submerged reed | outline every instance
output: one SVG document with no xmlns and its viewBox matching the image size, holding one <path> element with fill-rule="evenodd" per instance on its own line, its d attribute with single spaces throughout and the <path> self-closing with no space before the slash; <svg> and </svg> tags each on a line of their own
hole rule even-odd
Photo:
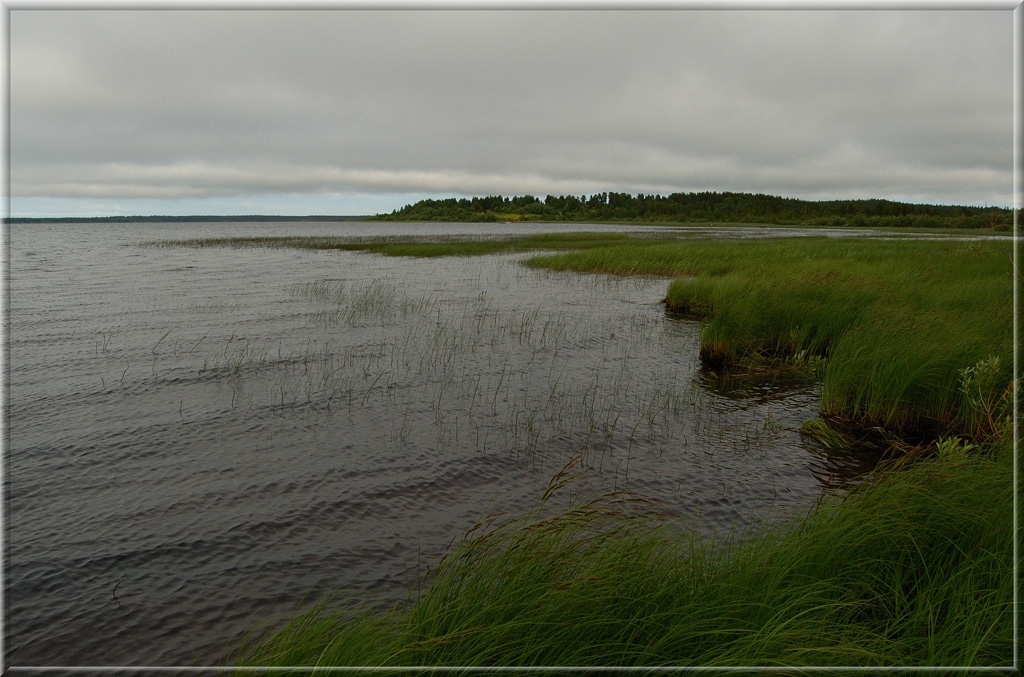
<svg viewBox="0 0 1024 677">
<path fill-rule="evenodd" d="M 558 468 L 570 453 L 581 451 L 596 468 L 603 468 L 607 456 L 623 466 L 622 478 L 628 479 L 628 460 L 644 450 L 657 453 L 686 435 L 677 423 L 696 412 L 702 436 L 711 422 L 698 416 L 704 401 L 686 373 L 659 373 L 650 360 L 652 349 L 665 339 L 663 318 L 652 307 L 595 319 L 583 308 L 509 307 L 483 293 L 440 302 L 433 293 L 416 293 L 400 280 L 384 278 L 360 281 L 318 280 L 289 288 L 296 314 L 311 325 L 305 339 L 266 339 L 236 336 L 199 339 L 190 356 L 200 378 L 225 379 L 231 390 L 232 406 L 301 407 L 339 425 L 361 426 L 368 417 L 381 417 L 379 431 L 384 444 L 401 445 L 411 439 L 430 444 L 439 451 L 462 445 L 483 452 L 499 450 L 541 466 L 552 461 Z M 584 296 L 602 294 L 623 284 L 620 280 L 595 278 L 580 283 Z M 580 365 L 597 363 L 607 368 L 592 371 Z M 506 263 L 507 270 L 523 272 L 514 262 Z"/>
</svg>

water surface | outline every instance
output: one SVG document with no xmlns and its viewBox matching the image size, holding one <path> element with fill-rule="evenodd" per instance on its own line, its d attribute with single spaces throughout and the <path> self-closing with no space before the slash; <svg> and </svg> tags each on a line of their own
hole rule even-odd
<svg viewBox="0 0 1024 677">
<path fill-rule="evenodd" d="M 140 246 L 154 240 L 265 235 L 473 234 L 562 230 L 624 230 L 626 226 L 336 223 L 216 224 L 47 224 L 10 226 L 9 426 L 6 459 L 6 648 L 12 665 L 213 665 L 253 623 L 292 610 L 308 595 L 345 588 L 357 599 L 391 603 L 405 599 L 419 569 L 430 564 L 479 516 L 529 509 L 562 466 L 573 463 L 572 493 L 628 488 L 659 499 L 698 530 L 719 531 L 806 510 L 826 490 L 870 466 L 868 461 L 831 458 L 794 430 L 817 410 L 819 391 L 812 380 L 725 387 L 697 361 L 699 324 L 667 315 L 661 302 L 669 280 L 539 271 L 519 266 L 520 255 L 408 260 L 354 252 Z"/>
</svg>

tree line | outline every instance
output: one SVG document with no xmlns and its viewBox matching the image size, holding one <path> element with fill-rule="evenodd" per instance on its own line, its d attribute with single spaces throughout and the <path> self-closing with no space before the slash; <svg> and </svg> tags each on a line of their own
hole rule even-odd
<svg viewBox="0 0 1024 677">
<path fill-rule="evenodd" d="M 676 193 L 666 196 L 609 192 L 588 195 L 548 195 L 543 199 L 530 195 L 510 197 L 496 196 L 423 200 L 386 214 L 378 214 L 372 219 L 390 221 L 595 221 L 717 223 L 754 223 L 842 227 L 990 228 L 1009 231 L 1012 226 L 1012 210 L 998 207 L 931 205 L 896 202 L 883 199 L 812 201 L 759 194 L 723 192 Z"/>
</svg>

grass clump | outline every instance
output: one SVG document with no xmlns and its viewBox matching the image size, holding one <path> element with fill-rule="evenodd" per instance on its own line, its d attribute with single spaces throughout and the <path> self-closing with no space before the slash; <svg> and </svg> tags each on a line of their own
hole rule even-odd
<svg viewBox="0 0 1024 677">
<path fill-rule="evenodd" d="M 250 643 L 235 658 L 238 665 L 287 666 L 723 666 L 806 667 L 1009 666 L 1012 662 L 1012 471 L 1008 447 L 996 456 L 950 453 L 870 482 L 845 497 L 827 501 L 806 518 L 721 542 L 699 537 L 635 497 L 617 493 L 574 506 L 553 518 L 543 506 L 521 519 L 479 525 L 430 573 L 429 587 L 406 607 L 386 612 L 339 610 L 320 604 L 279 631 Z"/>
<path fill-rule="evenodd" d="M 836 429 L 823 419 L 819 417 L 814 417 L 803 422 L 800 428 L 800 432 L 816 440 L 826 449 L 833 451 L 843 451 L 852 449 L 856 441 Z"/>
</svg>

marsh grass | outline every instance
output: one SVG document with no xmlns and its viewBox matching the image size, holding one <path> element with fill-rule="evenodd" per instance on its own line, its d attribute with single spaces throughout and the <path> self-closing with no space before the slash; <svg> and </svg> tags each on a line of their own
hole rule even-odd
<svg viewBox="0 0 1024 677">
<path fill-rule="evenodd" d="M 1005 433 L 1012 399 L 1012 257 L 1003 243 L 959 241 L 895 241 L 813 238 L 731 241 L 676 241 L 664 238 L 630 238 L 623 234 L 557 233 L 521 237 L 381 238 L 231 238 L 152 243 L 156 246 L 224 246 L 362 250 L 391 255 L 422 256 L 464 255 L 544 249 L 571 250 L 527 259 L 525 265 L 546 269 L 673 277 L 664 300 L 669 312 L 703 318 L 700 353 L 704 363 L 716 369 L 771 374 L 795 368 L 813 372 L 822 384 L 821 415 L 835 428 L 884 429 L 915 444 L 933 442 L 941 436 L 966 435 L 979 442 Z M 317 315 L 317 321 L 328 324 L 390 319 L 436 309 L 436 299 L 411 299 L 392 283 L 374 282 L 364 289 L 346 289 L 344 284 L 317 282 L 295 289 L 296 293 L 334 304 Z M 493 337 L 519 332 L 518 342 L 530 344 L 534 317 L 518 318 L 519 330 L 490 324 L 491 338 L 481 336 L 482 322 L 498 316 L 478 309 L 474 317 L 463 316 L 459 325 L 439 319 L 429 344 L 410 350 L 408 339 L 400 352 L 406 369 L 409 354 L 420 354 L 420 366 L 440 363 L 446 375 L 465 353 L 497 346 Z M 538 412 L 515 412 L 505 421 L 508 428 L 527 431 L 528 447 L 536 449 Z M 399 374 L 393 362 L 383 385 L 393 391 Z M 548 319 L 542 332 L 565 330 L 565 323 Z M 237 370 L 248 355 L 242 351 L 228 368 Z M 533 346 L 530 361 L 549 347 Z M 498 393 L 509 365 L 503 363 Z M 541 401 L 557 403 L 553 393 Z M 577 398 L 586 406 L 587 394 Z"/>
<path fill-rule="evenodd" d="M 363 321 L 389 321 L 430 311 L 437 307 L 439 299 L 430 295 L 413 296 L 408 293 L 408 286 L 388 279 L 380 279 L 354 284 L 343 281 L 330 281 L 324 280 L 296 285 L 291 290 L 293 295 L 303 297 L 326 304 L 330 308 L 315 314 L 313 323 L 334 324 L 353 324 Z"/>
<path fill-rule="evenodd" d="M 432 571 L 407 605 L 388 611 L 359 610 L 339 602 L 316 606 L 278 631 L 251 640 L 231 658 L 236 665 L 345 666 L 765 666 L 852 666 L 857 667 L 958 666 L 945 674 L 967 673 L 966 666 L 1009 666 L 1012 662 L 1012 536 L 1010 452 L 1008 446 L 995 456 L 951 454 L 875 479 L 842 498 L 828 499 L 807 517 L 723 539 L 701 539 L 654 503 L 622 492 L 573 502 L 562 512 L 543 502 L 522 518 L 481 520 Z"/>
</svg>

